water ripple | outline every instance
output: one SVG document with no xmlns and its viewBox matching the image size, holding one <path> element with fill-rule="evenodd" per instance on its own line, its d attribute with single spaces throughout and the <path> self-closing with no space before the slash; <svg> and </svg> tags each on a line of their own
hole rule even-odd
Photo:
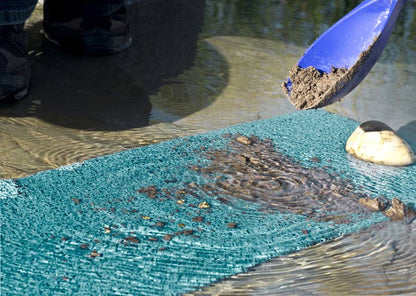
<svg viewBox="0 0 416 296">
<path fill-rule="evenodd" d="M 294 254 L 277 258 L 256 267 L 252 271 L 234 276 L 215 285 L 187 295 L 414 295 L 416 291 L 416 222 L 409 224 L 396 222 L 375 226 L 365 231 L 348 236 L 326 243 L 314 246 Z"/>
</svg>

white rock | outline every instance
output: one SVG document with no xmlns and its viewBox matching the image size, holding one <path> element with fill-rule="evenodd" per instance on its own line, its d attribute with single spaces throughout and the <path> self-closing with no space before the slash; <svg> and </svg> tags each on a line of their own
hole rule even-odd
<svg viewBox="0 0 416 296">
<path fill-rule="evenodd" d="M 415 155 L 408 144 L 392 129 L 384 123 L 377 121 L 368 121 L 361 124 L 350 136 L 346 144 L 346 150 L 352 155 L 357 158 L 365 161 L 384 165 L 397 166 L 404 166 L 409 165 L 415 162 Z"/>
</svg>

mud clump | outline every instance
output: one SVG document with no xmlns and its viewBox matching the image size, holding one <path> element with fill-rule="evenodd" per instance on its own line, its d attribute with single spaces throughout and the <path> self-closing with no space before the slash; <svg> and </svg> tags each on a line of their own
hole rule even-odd
<svg viewBox="0 0 416 296">
<path fill-rule="evenodd" d="M 328 90 L 347 73 L 347 68 L 332 68 L 330 73 L 323 72 L 311 66 L 306 68 L 302 68 L 296 65 L 289 72 L 289 78 L 292 83 L 292 89 L 289 94 L 287 87 L 288 87 L 287 82 L 284 82 L 282 86 L 284 91 L 288 96 L 292 104 L 298 109 L 310 109 L 318 106 L 325 96 Z"/>
<path fill-rule="evenodd" d="M 127 243 L 128 242 L 136 244 L 139 243 L 139 239 L 135 237 L 131 236 L 129 236 L 124 239 Z"/>
</svg>

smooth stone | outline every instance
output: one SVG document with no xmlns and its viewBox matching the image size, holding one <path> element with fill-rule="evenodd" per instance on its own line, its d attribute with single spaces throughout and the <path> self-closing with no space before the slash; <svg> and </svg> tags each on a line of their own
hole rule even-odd
<svg viewBox="0 0 416 296">
<path fill-rule="evenodd" d="M 415 162 L 415 155 L 410 147 L 394 130 L 384 123 L 377 121 L 368 121 L 361 124 L 350 136 L 346 144 L 346 149 L 348 153 L 361 160 L 378 164 L 394 166 L 404 166 L 412 164 Z"/>
</svg>

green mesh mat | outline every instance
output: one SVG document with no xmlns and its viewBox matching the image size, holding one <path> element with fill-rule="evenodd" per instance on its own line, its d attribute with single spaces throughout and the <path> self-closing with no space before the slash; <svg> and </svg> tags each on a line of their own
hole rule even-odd
<svg viewBox="0 0 416 296">
<path fill-rule="evenodd" d="M 248 269 L 273 257 L 285 254 L 356 231 L 387 219 L 382 213 L 368 211 L 356 201 L 360 197 L 400 198 L 404 202 L 414 206 L 415 202 L 416 166 L 397 168 L 384 167 L 361 162 L 349 156 L 344 149 L 347 138 L 358 125 L 355 121 L 320 110 L 295 112 L 291 114 L 244 124 L 213 132 L 169 141 L 98 158 L 18 179 L 0 181 L 1 225 L 1 295 L 8 295 L 175 295 L 191 291 Z"/>
</svg>

